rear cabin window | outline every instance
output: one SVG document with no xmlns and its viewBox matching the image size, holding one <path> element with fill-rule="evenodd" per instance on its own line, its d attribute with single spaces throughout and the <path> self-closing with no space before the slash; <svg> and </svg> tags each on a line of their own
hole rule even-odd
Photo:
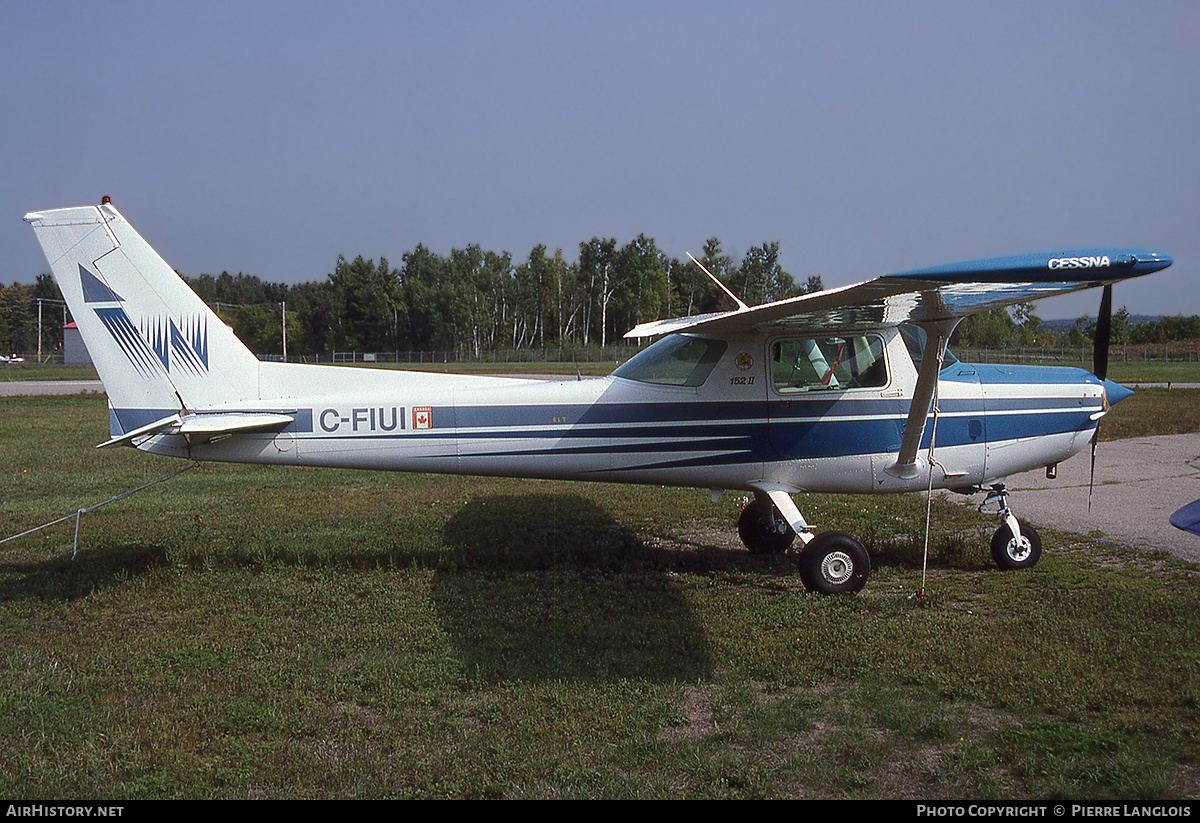
<svg viewBox="0 0 1200 823">
<path fill-rule="evenodd" d="M 772 348 L 772 370 L 775 390 L 782 393 L 843 390 L 857 388 L 884 387 L 888 381 L 882 338 L 875 336 L 824 336 L 818 337 L 776 341 Z"/>
<path fill-rule="evenodd" d="M 703 384 L 726 349 L 725 341 L 682 335 L 673 335 L 660 340 L 619 367 L 612 373 L 616 376 L 647 383 L 674 386 L 696 387 Z"/>
</svg>

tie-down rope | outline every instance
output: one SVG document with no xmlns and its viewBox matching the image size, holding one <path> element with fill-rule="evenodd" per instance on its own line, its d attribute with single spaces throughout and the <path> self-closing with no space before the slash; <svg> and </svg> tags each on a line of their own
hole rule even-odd
<svg viewBox="0 0 1200 823">
<path fill-rule="evenodd" d="M 74 543 L 72 555 L 73 560 L 77 553 L 80 517 L 84 514 L 89 513 L 101 507 L 173 478 L 200 465 L 194 461 L 192 464 L 138 487 L 113 496 L 106 500 L 88 507 L 79 509 L 73 513 L 6 538 L 0 539 L 0 545 L 68 520 L 74 517 L 75 521 Z"/>
<path fill-rule="evenodd" d="M 925 585 L 927 578 L 927 572 L 931 523 L 931 514 L 933 494 L 933 474 L 935 466 L 942 468 L 944 474 L 945 468 L 934 458 L 934 452 L 939 414 L 940 374 L 945 352 L 945 338 L 939 337 L 937 356 L 938 379 L 935 380 L 932 404 L 932 426 L 930 444 L 928 452 L 929 471 L 928 476 L 927 500 L 921 588 L 917 596 L 922 597 L 926 596 Z"/>
</svg>

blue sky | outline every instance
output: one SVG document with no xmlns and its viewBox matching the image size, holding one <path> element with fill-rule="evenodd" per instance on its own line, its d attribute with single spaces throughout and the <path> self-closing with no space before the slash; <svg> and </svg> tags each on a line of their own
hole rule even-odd
<svg viewBox="0 0 1200 823">
<path fill-rule="evenodd" d="M 642 232 L 680 259 L 715 235 L 735 257 L 764 242 L 779 241 L 783 265 L 798 281 L 819 274 L 828 288 L 932 264 L 1011 253 L 1097 246 L 1150 247 L 1173 255 L 1172 269 L 1117 289 L 1114 302 L 1136 314 L 1200 314 L 1200 148 L 1200 4 L 1193 2 L 706 2 L 140 2 L 0 3 L 0 187 L 9 205 L 0 224 L 0 283 L 28 282 L 49 268 L 22 216 L 27 211 L 98 202 L 106 194 L 173 267 L 187 274 L 246 272 L 277 283 L 323 280 L 341 256 L 386 257 L 393 266 L 419 242 L 440 253 L 473 243 L 523 259 L 541 242 L 575 260 L 579 243 L 598 235 L 626 242 Z M 1044 319 L 1094 314 L 1100 295 L 1091 292 L 1039 304 Z"/>
</svg>

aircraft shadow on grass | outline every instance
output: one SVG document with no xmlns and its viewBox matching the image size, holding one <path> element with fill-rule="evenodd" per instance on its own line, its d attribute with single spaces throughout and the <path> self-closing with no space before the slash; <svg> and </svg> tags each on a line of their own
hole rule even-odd
<svg viewBox="0 0 1200 823">
<path fill-rule="evenodd" d="M 570 493 L 481 497 L 469 502 L 445 524 L 444 541 L 450 555 L 435 576 L 432 595 L 447 635 L 470 673 L 486 679 L 607 681 L 629 679 L 670 682 L 704 679 L 712 673 L 712 657 L 702 624 L 680 583 L 679 574 L 705 574 L 714 570 L 779 568 L 780 576 L 789 572 L 781 558 L 757 558 L 743 551 L 709 547 L 687 551 L 652 546 L 593 502 Z"/>
<path fill-rule="evenodd" d="M 51 601 L 73 601 L 143 574 L 166 562 L 166 550 L 159 546 L 129 545 L 80 550 L 73 559 L 69 553 L 38 560 L 28 561 L 13 561 L 0 563 L 0 602 L 33 598 Z"/>
</svg>

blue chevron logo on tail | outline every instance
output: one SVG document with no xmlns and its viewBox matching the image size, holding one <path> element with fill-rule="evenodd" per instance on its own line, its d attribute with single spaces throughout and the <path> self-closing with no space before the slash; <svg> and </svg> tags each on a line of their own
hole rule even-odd
<svg viewBox="0 0 1200 823">
<path fill-rule="evenodd" d="M 174 319 L 159 317 L 142 323 L 142 332 L 166 370 L 170 371 L 171 354 L 175 355 L 174 359 L 177 365 L 195 374 L 201 374 L 208 371 L 208 332 L 206 319 L 202 317 L 192 318 L 188 321 L 181 320 L 177 323 Z"/>
<path fill-rule="evenodd" d="M 84 303 L 107 302 L 124 302 L 122 298 L 96 276 L 86 269 L 83 265 L 78 265 Z"/>
<path fill-rule="evenodd" d="M 179 321 L 166 317 L 143 319 L 138 329 L 122 306 L 93 308 L 96 314 L 122 351 L 138 371 L 146 377 L 158 371 L 157 363 L 168 375 L 171 370 L 171 360 L 175 360 L 177 366 L 197 375 L 208 372 L 208 336 L 207 319 L 201 316 Z M 79 274 L 85 303 L 125 303 L 124 299 L 80 263 Z"/>
<path fill-rule="evenodd" d="M 161 362 L 161 356 L 151 348 L 145 339 L 139 332 L 123 308 L 119 307 L 94 309 L 96 314 L 122 351 L 139 373 L 146 377 L 154 376 L 161 370 L 166 370 L 166 365 Z"/>
</svg>

